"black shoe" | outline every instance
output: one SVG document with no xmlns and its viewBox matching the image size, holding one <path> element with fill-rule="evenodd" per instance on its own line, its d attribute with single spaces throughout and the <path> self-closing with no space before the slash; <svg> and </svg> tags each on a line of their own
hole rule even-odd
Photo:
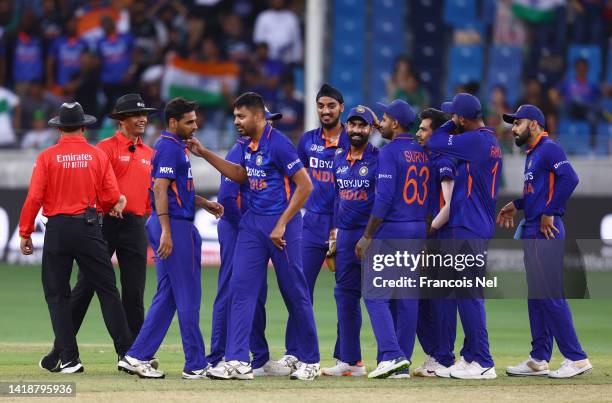
<svg viewBox="0 0 612 403">
<path fill-rule="evenodd" d="M 51 372 L 57 367 L 59 366 L 60 362 L 60 356 L 59 351 L 53 348 L 48 354 L 41 358 L 39 362 L 39 366 L 41 369 L 45 369 Z"/>
<path fill-rule="evenodd" d="M 77 373 L 84 372 L 84 368 L 79 358 L 76 359 L 65 363 L 60 361 L 59 365 L 50 372 L 58 373 Z"/>
</svg>

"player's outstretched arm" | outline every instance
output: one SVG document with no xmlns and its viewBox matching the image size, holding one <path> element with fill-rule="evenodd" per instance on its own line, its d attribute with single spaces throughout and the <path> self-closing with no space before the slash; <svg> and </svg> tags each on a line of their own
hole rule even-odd
<svg viewBox="0 0 612 403">
<path fill-rule="evenodd" d="M 187 140 L 188 147 L 193 154 L 201 157 L 211 164 L 216 169 L 223 175 L 235 182 L 240 184 L 245 183 L 248 179 L 245 168 L 240 165 L 228 161 L 209 150 L 205 147 L 195 138 Z"/>
<path fill-rule="evenodd" d="M 291 178 L 296 187 L 287 207 L 279 219 L 275 227 L 271 233 L 270 238 L 275 245 L 280 249 L 283 249 L 287 242 L 283 239 L 285 231 L 286 225 L 301 209 L 307 200 L 313 188 L 313 186 L 305 168 L 300 168 Z"/>
</svg>

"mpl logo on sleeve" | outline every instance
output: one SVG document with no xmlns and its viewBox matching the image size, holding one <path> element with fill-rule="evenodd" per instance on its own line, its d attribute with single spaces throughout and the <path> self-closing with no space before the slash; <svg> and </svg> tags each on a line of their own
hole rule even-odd
<svg viewBox="0 0 612 403">
<path fill-rule="evenodd" d="M 159 173 L 162 174 L 174 174 L 173 168 L 171 167 L 160 167 L 159 169 Z"/>
</svg>

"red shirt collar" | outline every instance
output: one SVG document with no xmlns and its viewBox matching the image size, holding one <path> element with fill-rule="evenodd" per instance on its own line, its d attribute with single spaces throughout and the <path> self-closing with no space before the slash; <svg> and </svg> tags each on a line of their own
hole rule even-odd
<svg viewBox="0 0 612 403">
<path fill-rule="evenodd" d="M 130 145 L 132 144 L 137 145 L 137 146 L 142 144 L 142 140 L 140 136 L 137 137 L 136 141 L 133 141 L 127 138 L 121 131 L 116 131 L 115 136 L 119 142 L 126 145 Z"/>
<path fill-rule="evenodd" d="M 63 134 L 60 138 L 58 143 L 86 143 L 86 140 L 84 136 L 78 135 L 72 135 L 68 136 Z"/>
</svg>

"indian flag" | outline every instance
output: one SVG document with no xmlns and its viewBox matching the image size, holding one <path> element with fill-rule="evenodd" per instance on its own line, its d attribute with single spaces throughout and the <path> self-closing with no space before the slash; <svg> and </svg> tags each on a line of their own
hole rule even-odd
<svg viewBox="0 0 612 403">
<path fill-rule="evenodd" d="M 513 0 L 512 10 L 515 16 L 520 19 L 525 20 L 529 22 L 536 23 L 550 22 L 554 20 L 555 16 L 555 9 L 557 6 L 565 4 L 565 0 Z"/>
<path fill-rule="evenodd" d="M 239 66 L 232 62 L 207 62 L 195 61 L 173 56 L 167 60 L 162 81 L 162 96 L 165 101 L 175 97 L 183 97 L 187 99 L 197 101 L 201 106 L 214 107 L 223 107 L 228 105 L 223 93 L 233 94 L 237 91 L 239 83 Z"/>
</svg>

